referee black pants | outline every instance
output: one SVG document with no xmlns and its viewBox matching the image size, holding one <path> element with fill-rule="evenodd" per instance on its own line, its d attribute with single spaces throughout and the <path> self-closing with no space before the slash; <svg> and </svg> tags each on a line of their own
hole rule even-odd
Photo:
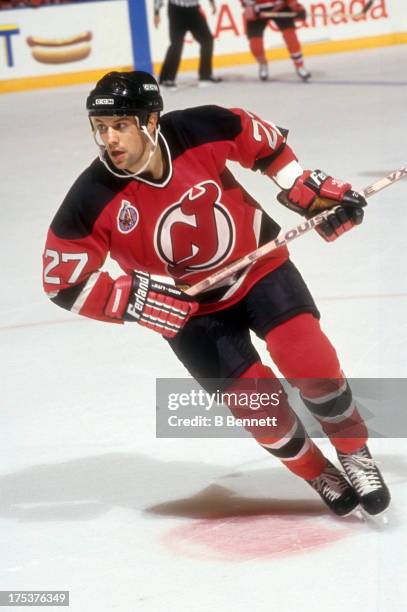
<svg viewBox="0 0 407 612">
<path fill-rule="evenodd" d="M 200 53 L 199 76 L 202 79 L 208 79 L 212 74 L 213 37 L 204 16 L 200 11 L 199 6 L 191 7 L 182 7 L 169 4 L 168 8 L 170 44 L 162 67 L 159 79 L 160 83 L 167 80 L 175 80 L 181 58 L 185 34 L 189 31 L 200 45 Z"/>
</svg>

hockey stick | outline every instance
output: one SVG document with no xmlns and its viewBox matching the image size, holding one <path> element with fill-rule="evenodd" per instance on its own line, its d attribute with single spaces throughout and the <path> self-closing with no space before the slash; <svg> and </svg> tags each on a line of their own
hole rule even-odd
<svg viewBox="0 0 407 612">
<path fill-rule="evenodd" d="M 263 245 L 252 252 L 233 262 L 192 286 L 185 290 L 188 295 L 194 296 L 231 277 L 243 268 L 247 267 L 262 257 L 268 254 L 279 247 L 285 246 L 293 240 L 307 233 L 321 223 L 335 209 L 333 208 L 318 214 L 295 227 L 285 232 L 281 232 L 277 238 Z M 368 186 L 361 192 L 365 198 L 368 198 L 398 181 L 404 177 L 407 177 L 407 165 L 390 173 L 385 177 Z"/>
<path fill-rule="evenodd" d="M 287 18 L 296 18 L 298 15 L 298 13 L 292 12 L 287 12 L 259 11 L 258 18 L 270 18 L 274 19 Z M 363 16 L 372 6 L 375 0 L 370 0 L 359 13 L 348 15 L 356 19 L 357 19 Z M 325 15 L 329 18 L 336 17 L 340 15 L 346 15 L 338 11 L 337 12 Z"/>
</svg>

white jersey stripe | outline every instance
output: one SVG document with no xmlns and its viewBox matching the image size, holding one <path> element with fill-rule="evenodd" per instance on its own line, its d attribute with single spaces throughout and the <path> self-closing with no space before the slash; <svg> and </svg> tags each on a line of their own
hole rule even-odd
<svg viewBox="0 0 407 612">
<path fill-rule="evenodd" d="M 100 271 L 92 273 L 89 277 L 88 280 L 70 310 L 75 313 L 79 314 L 85 302 L 89 296 L 95 285 L 101 273 Z"/>
<path fill-rule="evenodd" d="M 262 223 L 263 213 L 260 209 L 256 209 L 254 214 L 253 223 L 253 228 L 255 236 L 256 244 L 256 246 L 259 246 L 259 242 L 261 226 Z"/>
</svg>

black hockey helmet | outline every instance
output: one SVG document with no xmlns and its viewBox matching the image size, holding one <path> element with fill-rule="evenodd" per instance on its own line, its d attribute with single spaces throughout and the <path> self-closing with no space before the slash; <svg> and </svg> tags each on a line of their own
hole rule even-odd
<svg viewBox="0 0 407 612">
<path fill-rule="evenodd" d="M 89 116 L 118 115 L 136 115 L 140 121 L 140 125 L 147 125 L 149 114 L 153 112 L 159 112 L 163 110 L 163 102 L 157 82 L 151 74 L 143 71 L 132 71 L 130 72 L 111 72 L 103 76 L 98 82 L 87 98 L 86 106 Z"/>
</svg>

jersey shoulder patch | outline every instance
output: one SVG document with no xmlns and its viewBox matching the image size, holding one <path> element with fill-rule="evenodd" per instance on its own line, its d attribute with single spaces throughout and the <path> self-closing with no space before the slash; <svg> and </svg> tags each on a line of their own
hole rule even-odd
<svg viewBox="0 0 407 612">
<path fill-rule="evenodd" d="M 79 239 L 90 235 L 96 221 L 105 208 L 120 191 L 127 185 L 130 180 L 117 178 L 108 171 L 99 159 L 95 159 L 89 167 L 79 176 L 70 189 L 51 223 L 51 229 L 57 237 L 65 239 Z"/>
<path fill-rule="evenodd" d="M 241 119 L 239 116 L 228 109 L 214 105 L 206 105 L 167 113 L 162 117 L 160 122 L 162 131 L 169 144 L 173 160 L 187 150 L 205 144 L 225 140 L 233 140 L 241 133 L 242 129 Z"/>
</svg>

